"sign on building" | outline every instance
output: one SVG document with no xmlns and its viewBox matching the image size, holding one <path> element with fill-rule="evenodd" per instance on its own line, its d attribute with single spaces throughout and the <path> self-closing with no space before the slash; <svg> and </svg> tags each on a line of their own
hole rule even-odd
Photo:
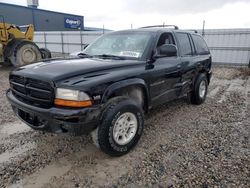
<svg viewBox="0 0 250 188">
<path fill-rule="evenodd" d="M 75 18 L 69 17 L 64 17 L 64 24 L 65 28 L 77 29 L 81 29 L 82 21 L 83 20 Z"/>
</svg>

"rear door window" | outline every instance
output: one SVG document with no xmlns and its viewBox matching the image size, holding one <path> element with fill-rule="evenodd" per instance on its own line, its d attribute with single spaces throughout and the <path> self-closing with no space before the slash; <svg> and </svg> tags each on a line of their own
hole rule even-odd
<svg viewBox="0 0 250 188">
<path fill-rule="evenodd" d="M 209 54 L 209 50 L 207 45 L 205 41 L 201 36 L 197 35 L 192 35 L 193 41 L 195 46 L 196 52 L 196 53 L 200 55 Z"/>
<path fill-rule="evenodd" d="M 192 55 L 192 50 L 191 45 L 188 34 L 186 33 L 176 33 L 176 36 L 179 43 L 179 47 L 180 55 L 183 56 L 187 56 Z"/>
</svg>

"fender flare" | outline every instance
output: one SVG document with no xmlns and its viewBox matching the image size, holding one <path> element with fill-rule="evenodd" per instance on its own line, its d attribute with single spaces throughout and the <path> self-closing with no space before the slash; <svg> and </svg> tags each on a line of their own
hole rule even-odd
<svg viewBox="0 0 250 188">
<path fill-rule="evenodd" d="M 130 86 L 137 86 L 142 88 L 143 90 L 144 96 L 146 97 L 146 101 L 145 101 L 148 107 L 150 96 L 149 98 L 149 93 L 147 85 L 143 79 L 137 78 L 131 78 L 133 79 L 129 79 L 116 82 L 107 87 L 103 94 L 102 98 L 101 103 L 105 103 L 108 99 L 114 92 L 119 90 L 120 89 Z"/>
</svg>

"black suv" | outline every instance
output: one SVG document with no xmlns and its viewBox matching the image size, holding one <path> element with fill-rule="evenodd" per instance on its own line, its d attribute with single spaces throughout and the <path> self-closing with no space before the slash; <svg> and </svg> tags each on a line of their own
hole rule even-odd
<svg viewBox="0 0 250 188">
<path fill-rule="evenodd" d="M 16 115 L 33 129 L 57 133 L 70 133 L 76 135 L 80 135 L 84 133 L 91 133 L 95 144 L 100 147 L 102 151 L 113 156 L 123 155 L 136 145 L 143 131 L 144 121 L 144 114 L 148 112 L 150 108 L 187 95 L 191 103 L 199 105 L 204 102 L 211 76 L 211 56 L 208 48 L 202 36 L 192 31 L 184 31 L 177 29 L 154 27 L 147 27 L 138 29 L 113 32 L 104 35 L 99 38 L 75 58 L 47 60 L 19 68 L 10 73 L 10 88 L 7 92 L 7 97 L 11 104 Z"/>
</svg>

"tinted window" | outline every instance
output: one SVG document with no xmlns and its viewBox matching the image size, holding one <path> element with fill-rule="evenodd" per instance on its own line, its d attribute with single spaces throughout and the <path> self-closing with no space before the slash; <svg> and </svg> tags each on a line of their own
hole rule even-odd
<svg viewBox="0 0 250 188">
<path fill-rule="evenodd" d="M 197 54 L 207 54 L 209 53 L 209 49 L 208 49 L 207 45 L 202 37 L 198 35 L 192 35 L 193 40 L 196 50 Z"/>
<path fill-rule="evenodd" d="M 188 55 L 192 55 L 192 51 L 190 41 L 188 35 L 189 34 L 183 33 L 176 33 L 177 38 L 179 42 L 180 54 L 182 56 Z"/>
</svg>

